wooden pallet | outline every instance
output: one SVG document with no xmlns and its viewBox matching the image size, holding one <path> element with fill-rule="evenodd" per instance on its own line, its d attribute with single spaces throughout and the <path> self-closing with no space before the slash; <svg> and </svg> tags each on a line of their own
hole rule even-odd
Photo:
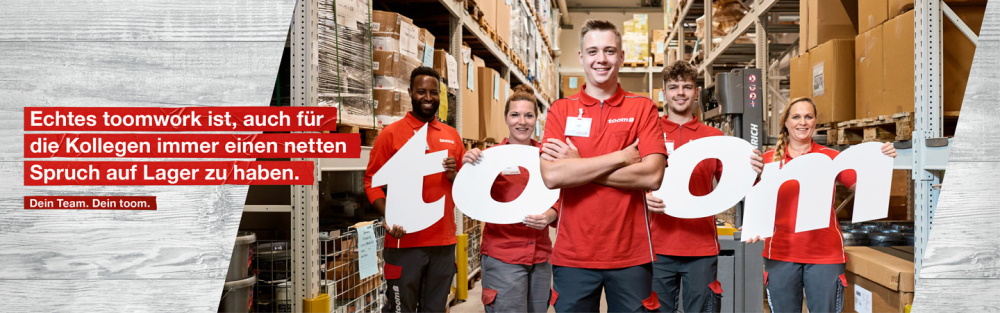
<svg viewBox="0 0 1000 313">
<path fill-rule="evenodd" d="M 623 65 L 623 67 L 647 67 L 649 63 L 644 61 L 642 62 L 625 62 Z"/>
<path fill-rule="evenodd" d="M 337 130 L 338 133 L 356 133 L 361 134 L 361 146 L 372 146 L 381 129 L 377 129 L 371 126 L 340 125 L 338 125 Z"/>
<path fill-rule="evenodd" d="M 837 137 L 838 133 L 837 122 L 828 122 L 830 123 L 817 124 L 815 134 L 821 136 L 826 135 L 826 140 L 823 144 L 828 145 L 832 145 L 837 143 Z"/>
<path fill-rule="evenodd" d="M 913 124 L 913 112 L 903 112 L 890 115 L 884 115 L 872 118 L 859 119 L 841 122 L 837 123 L 837 137 L 836 144 L 841 145 L 851 145 L 866 142 L 876 141 L 885 142 L 908 140 L 912 138 Z"/>
</svg>

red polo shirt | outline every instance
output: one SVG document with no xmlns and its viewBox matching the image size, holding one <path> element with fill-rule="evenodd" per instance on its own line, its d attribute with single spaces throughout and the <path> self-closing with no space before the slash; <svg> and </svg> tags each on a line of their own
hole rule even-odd
<svg viewBox="0 0 1000 313">
<path fill-rule="evenodd" d="M 399 240 L 386 233 L 385 238 L 385 247 L 400 248 L 449 245 L 456 243 L 456 227 L 454 215 L 454 204 L 451 192 L 453 183 L 447 179 L 446 172 L 436 173 L 423 177 L 423 200 L 428 203 L 435 201 L 444 197 L 445 201 L 443 218 L 431 226 L 418 232 L 408 233 Z M 372 177 L 424 124 L 408 112 L 404 118 L 385 127 L 378 136 L 371 151 L 370 158 L 364 177 L 364 187 L 369 200 L 373 202 L 378 199 L 386 197 L 384 189 L 380 187 L 372 187 Z M 456 158 L 459 170 L 462 165 L 460 161 L 465 152 L 464 145 L 460 136 L 455 129 L 435 119 L 429 123 L 427 135 L 428 152 L 447 150 L 448 156 Z"/>
<path fill-rule="evenodd" d="M 847 259 L 843 246 L 843 239 L 831 200 L 830 225 L 825 228 L 797 233 L 795 231 L 795 223 L 797 216 L 797 209 L 799 198 L 799 185 L 797 181 L 790 181 L 781 185 L 778 192 L 774 233 L 772 237 L 766 239 L 762 255 L 769 259 L 796 263 L 819 264 L 834 264 L 845 263 Z M 852 186 L 857 182 L 856 172 L 852 170 L 841 172 L 837 177 L 837 182 L 845 186 Z M 840 153 L 813 142 L 811 149 L 808 153 L 822 153 L 833 159 Z M 763 153 L 763 158 L 766 163 L 773 162 L 774 148 Z M 789 156 L 786 148 L 785 155 L 782 165 L 793 160 Z"/>
<path fill-rule="evenodd" d="M 486 223 L 483 232 L 481 253 L 497 259 L 505 263 L 514 264 L 532 265 L 548 261 L 552 250 L 552 243 L 547 229 L 537 230 L 521 224 L 498 224 Z M 529 177 L 527 171 L 522 171 L 518 174 L 512 175 L 498 174 L 490 193 L 494 199 L 501 202 L 509 202 L 515 200 L 526 188 Z M 541 143 L 531 140 L 532 146 L 541 147 Z M 509 144 L 509 140 L 505 139 L 499 145 Z"/>
<path fill-rule="evenodd" d="M 644 191 L 638 190 L 627 190 L 589 183 L 577 187 L 560 189 L 561 199 L 557 237 L 551 259 L 552 265 L 599 269 L 623 268 L 652 262 L 655 258 L 652 249 L 649 230 L 649 220 L 645 207 Z M 550 138 L 566 141 L 565 131 L 567 119 L 580 116 L 591 119 L 589 137 L 572 136 L 572 140 L 583 158 L 595 157 L 621 150 L 639 139 L 638 149 L 642 158 L 655 153 L 666 154 L 662 131 L 657 120 L 658 116 L 656 106 L 649 98 L 625 92 L 619 85 L 615 95 L 601 102 L 582 91 L 573 96 L 555 101 L 549 109 L 545 126 L 545 142 Z"/>
<path fill-rule="evenodd" d="M 690 219 L 683 219 L 664 214 L 652 214 L 651 228 L 653 239 L 653 246 L 656 254 L 675 256 L 709 256 L 718 255 L 719 249 L 716 221 L 714 216 Z M 703 124 L 696 118 L 682 125 L 669 121 L 667 116 L 662 116 L 660 120 L 667 145 L 673 145 L 673 149 L 678 149 L 686 143 L 699 138 L 724 135 L 721 130 Z M 721 175 L 722 166 L 717 162 L 707 160 L 701 162 L 693 171 L 689 184 L 692 195 L 699 196 L 707 195 L 714 189 L 713 178 L 718 179 Z"/>
</svg>

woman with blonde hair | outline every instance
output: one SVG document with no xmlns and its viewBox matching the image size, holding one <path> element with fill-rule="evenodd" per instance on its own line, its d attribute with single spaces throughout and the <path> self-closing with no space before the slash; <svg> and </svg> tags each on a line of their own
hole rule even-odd
<svg viewBox="0 0 1000 313">
<path fill-rule="evenodd" d="M 825 228 L 795 233 L 796 209 L 800 199 L 798 182 L 790 181 L 779 187 L 774 230 L 772 237 L 764 239 L 765 244 L 762 255 L 765 259 L 764 280 L 771 312 L 802 312 L 803 292 L 810 312 L 841 312 L 843 308 L 843 288 L 847 286 L 844 271 L 846 260 L 842 239 L 832 202 L 830 213 L 830 224 Z M 822 153 L 834 159 L 840 152 L 815 143 L 813 137 L 817 123 L 815 102 L 808 98 L 798 98 L 792 100 L 783 110 L 781 116 L 783 123 L 775 148 L 765 152 L 763 158 L 766 163 L 780 162 L 781 166 L 800 156 L 811 153 Z M 856 173 L 851 169 L 837 175 L 837 182 L 853 190 L 857 179 Z M 895 157 L 897 152 L 891 143 L 885 143 L 881 150 L 886 156 Z M 759 237 L 747 241 L 756 243 Z"/>
<path fill-rule="evenodd" d="M 548 260 L 552 250 L 552 245 L 547 226 L 556 219 L 557 213 L 554 207 L 541 214 L 526 216 L 522 224 L 496 224 L 486 223 L 483 230 L 481 251 L 482 287 L 482 300 L 486 312 L 546 312 L 548 308 L 552 268 Z M 538 108 L 532 88 L 525 85 L 518 85 L 507 100 L 505 111 L 505 121 L 511 135 L 498 145 L 513 144 L 529 145 L 540 148 L 541 144 L 532 139 L 535 130 Z M 525 188 L 529 177 L 528 172 L 520 168 L 511 168 L 498 175 L 490 192 L 495 200 L 503 202 L 514 201 Z M 463 157 L 463 163 L 476 163 L 483 157 L 480 149 L 470 149 Z"/>
</svg>

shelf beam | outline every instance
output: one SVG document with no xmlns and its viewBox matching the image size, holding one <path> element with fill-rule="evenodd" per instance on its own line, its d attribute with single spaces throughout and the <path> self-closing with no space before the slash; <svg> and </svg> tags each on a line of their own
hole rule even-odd
<svg viewBox="0 0 1000 313">
<path fill-rule="evenodd" d="M 754 26 L 756 21 L 770 10 L 780 0 L 762 0 L 756 4 L 754 8 L 745 16 L 740 21 L 735 29 L 724 37 L 719 46 L 710 50 L 706 48 L 706 57 L 699 68 L 699 73 L 705 73 L 706 77 L 712 73 L 707 72 L 717 58 L 726 52 L 727 48 L 731 46 L 739 36 L 741 36 L 747 32 L 751 26 Z M 705 37 L 708 38 L 703 45 L 707 48 L 711 46 L 710 37 Z"/>
</svg>

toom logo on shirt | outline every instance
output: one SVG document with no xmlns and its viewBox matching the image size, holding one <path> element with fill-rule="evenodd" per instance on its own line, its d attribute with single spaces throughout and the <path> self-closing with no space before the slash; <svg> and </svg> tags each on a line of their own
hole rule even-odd
<svg viewBox="0 0 1000 313">
<path fill-rule="evenodd" d="M 634 122 L 634 118 L 632 117 L 628 117 L 630 118 L 623 118 L 609 119 L 608 122 L 609 124 L 616 123 L 620 123 L 625 122 L 630 123 Z"/>
<path fill-rule="evenodd" d="M 440 139 L 439 138 L 440 142 L 451 143 L 449 144 L 454 144 L 456 143 L 452 140 L 448 139 Z"/>
</svg>

